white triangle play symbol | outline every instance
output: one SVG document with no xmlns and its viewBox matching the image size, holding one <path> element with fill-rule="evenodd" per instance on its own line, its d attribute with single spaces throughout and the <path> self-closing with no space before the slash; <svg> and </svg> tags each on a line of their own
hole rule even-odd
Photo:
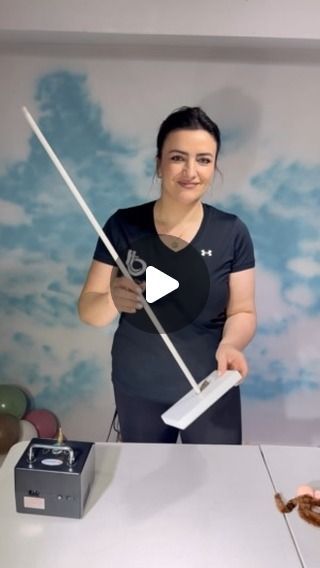
<svg viewBox="0 0 320 568">
<path fill-rule="evenodd" d="M 152 303 L 175 290 L 179 287 L 179 282 L 175 279 L 171 277 L 163 272 L 152 266 L 148 266 L 146 270 L 146 299 L 148 303 Z"/>
</svg>

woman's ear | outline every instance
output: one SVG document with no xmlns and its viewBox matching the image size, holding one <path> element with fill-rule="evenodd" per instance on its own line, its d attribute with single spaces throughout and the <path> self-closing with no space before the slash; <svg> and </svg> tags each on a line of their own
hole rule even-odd
<svg viewBox="0 0 320 568">
<path fill-rule="evenodd" d="M 160 164 L 160 160 L 157 156 L 156 161 L 156 176 L 159 178 L 161 178 L 161 171 Z"/>
</svg>

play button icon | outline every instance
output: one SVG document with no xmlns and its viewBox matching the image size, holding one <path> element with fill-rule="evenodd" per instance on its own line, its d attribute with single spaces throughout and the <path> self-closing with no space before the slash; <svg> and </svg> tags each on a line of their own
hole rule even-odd
<svg viewBox="0 0 320 568">
<path fill-rule="evenodd" d="M 178 288 L 179 288 L 179 281 L 160 270 L 152 266 L 148 266 L 146 270 L 146 299 L 148 303 L 152 303 L 165 296 Z"/>
<path fill-rule="evenodd" d="M 131 239 L 123 249 L 118 247 L 117 251 L 122 261 L 135 282 L 141 284 L 145 299 L 166 333 L 173 333 L 186 328 L 196 320 L 201 327 L 201 315 L 209 299 L 210 283 L 209 273 L 207 265 L 212 264 L 212 257 L 202 257 L 201 251 L 181 239 L 174 238 L 174 250 L 169 246 L 172 241 L 172 237 L 164 235 L 148 235 L 135 239 Z M 138 309 L 135 313 L 121 312 L 122 321 L 144 332 L 155 334 L 159 333 L 156 327 L 144 309 Z M 121 275 L 119 270 L 116 266 L 112 277 L 117 277 Z M 211 306 L 215 300 L 215 295 L 211 294 Z M 117 297 L 113 301 L 116 306 Z"/>
</svg>

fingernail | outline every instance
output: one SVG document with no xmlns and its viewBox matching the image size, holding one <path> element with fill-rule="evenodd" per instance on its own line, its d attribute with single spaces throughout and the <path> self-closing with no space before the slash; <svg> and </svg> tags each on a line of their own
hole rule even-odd
<svg viewBox="0 0 320 568">
<path fill-rule="evenodd" d="M 298 487 L 296 493 L 297 496 L 306 495 L 314 496 L 314 489 L 307 485 L 302 485 Z"/>
</svg>

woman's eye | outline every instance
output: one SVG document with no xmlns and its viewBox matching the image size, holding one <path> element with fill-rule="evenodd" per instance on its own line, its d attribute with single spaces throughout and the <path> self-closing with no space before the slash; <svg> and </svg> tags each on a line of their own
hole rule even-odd
<svg viewBox="0 0 320 568">
<path fill-rule="evenodd" d="M 212 160 L 210 158 L 206 157 L 199 157 L 197 160 L 198 163 L 202 165 L 208 165 L 210 164 Z M 170 159 L 174 162 L 181 162 L 185 160 L 185 157 L 181 155 L 172 155 Z"/>
<path fill-rule="evenodd" d="M 183 159 L 184 158 L 180 155 L 173 155 L 172 157 L 171 155 L 171 160 L 176 162 L 177 161 L 182 161 Z"/>
</svg>

